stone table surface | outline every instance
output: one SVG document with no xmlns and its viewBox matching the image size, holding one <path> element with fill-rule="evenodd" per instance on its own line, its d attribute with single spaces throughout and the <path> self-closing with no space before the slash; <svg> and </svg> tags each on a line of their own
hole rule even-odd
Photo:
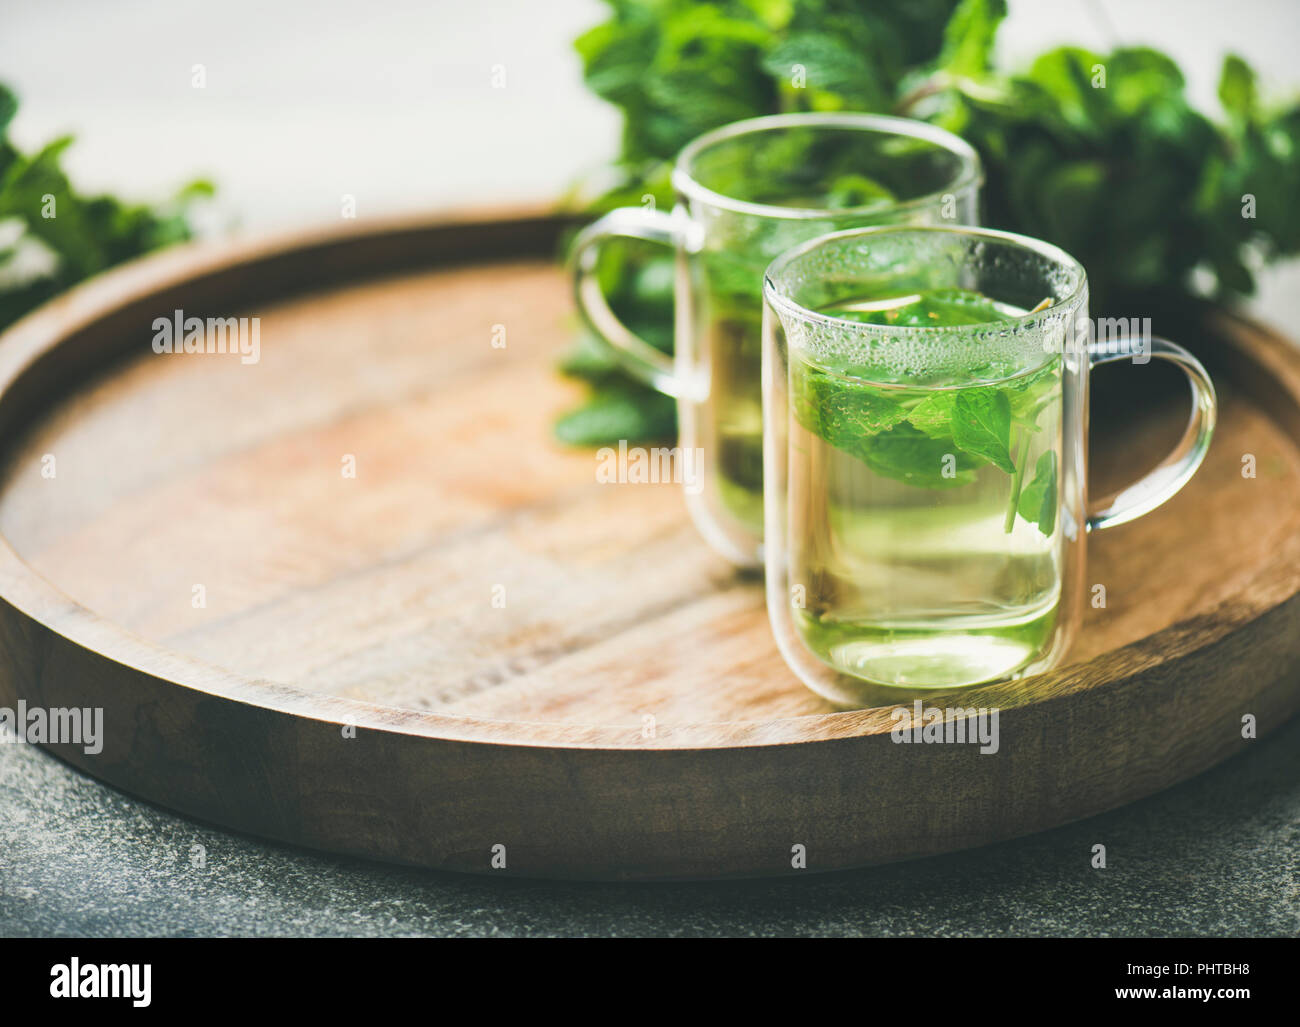
<svg viewBox="0 0 1300 1027">
<path fill-rule="evenodd" d="M 0 744 L 0 935 L 357 936 L 420 935 L 758 935 L 992 936 L 1300 935 L 1300 719 L 1292 721 L 1242 755 L 1180 786 L 1122 809 L 1033 837 L 963 853 L 872 869 L 774 880 L 665 884 L 580 884 L 463 876 L 394 867 L 262 842 L 177 815 L 104 786 L 31 745 Z M 1091 868 L 1092 846 L 1106 845 L 1107 868 Z"/>
</svg>

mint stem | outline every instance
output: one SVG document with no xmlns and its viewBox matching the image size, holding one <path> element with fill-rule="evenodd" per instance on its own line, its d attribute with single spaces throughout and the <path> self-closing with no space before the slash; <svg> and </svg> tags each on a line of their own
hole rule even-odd
<svg viewBox="0 0 1300 1027">
<path fill-rule="evenodd" d="M 1004 523 L 1004 532 L 1009 534 L 1013 531 L 1022 486 L 1025 466 L 1030 438 L 1030 432 L 1028 428 L 1021 428 L 1017 455 L 1015 461 L 1015 470 L 1013 475 L 1011 493 Z"/>
</svg>

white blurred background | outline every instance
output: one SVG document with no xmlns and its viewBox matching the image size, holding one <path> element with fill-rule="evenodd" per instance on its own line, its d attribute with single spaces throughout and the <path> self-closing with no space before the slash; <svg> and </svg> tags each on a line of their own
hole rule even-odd
<svg viewBox="0 0 1300 1027">
<path fill-rule="evenodd" d="M 11 134 L 26 149 L 67 131 L 78 135 L 65 163 L 79 187 L 144 199 L 164 196 L 192 177 L 209 176 L 220 189 L 207 224 L 257 229 L 338 219 L 342 194 L 355 196 L 358 217 L 412 210 L 553 200 L 582 171 L 598 166 L 617 150 L 617 113 L 585 90 L 572 39 L 607 15 L 599 0 L 219 0 L 0 0 L 0 78 L 19 93 L 21 106 Z M 1000 35 L 1001 55 L 1014 62 L 1064 42 L 1104 49 L 1143 42 L 1170 52 L 1186 70 L 1192 102 L 1217 116 L 1216 82 L 1224 52 L 1239 52 L 1257 68 L 1267 96 L 1300 93 L 1300 1 L 1289 0 L 1010 0 L 1011 14 Z M 1253 310 L 1283 327 L 1300 317 L 1300 263 L 1268 272 Z M 191 68 L 200 63 L 206 70 L 206 89 L 191 87 Z M 505 88 L 492 88 L 493 67 L 505 67 Z"/>
</svg>

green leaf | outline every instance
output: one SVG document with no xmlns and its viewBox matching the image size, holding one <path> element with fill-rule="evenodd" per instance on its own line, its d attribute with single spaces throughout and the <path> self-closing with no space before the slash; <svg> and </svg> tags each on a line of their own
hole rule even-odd
<svg viewBox="0 0 1300 1027">
<path fill-rule="evenodd" d="M 567 376 L 597 383 L 622 375 L 624 368 L 612 348 L 588 331 L 581 331 L 570 349 L 556 364 L 561 373 Z"/>
<path fill-rule="evenodd" d="M 654 441 L 672 438 L 676 433 L 676 407 L 672 399 L 650 389 L 634 385 L 619 384 L 598 390 L 581 406 L 563 415 L 555 424 L 554 431 L 559 441 L 576 446 L 595 446 L 627 441 Z"/>
<path fill-rule="evenodd" d="M 1107 106 L 1110 102 L 1106 89 L 1092 86 L 1097 68 L 1105 69 L 1106 63 L 1099 54 L 1076 47 L 1061 47 L 1043 54 L 1034 61 L 1028 74 L 1029 80 L 1043 88 L 1054 103 L 1053 119 L 1091 140 L 1100 139 L 1102 127 L 1107 120 Z"/>
<path fill-rule="evenodd" d="M 1218 87 L 1218 96 L 1226 112 L 1244 122 L 1248 122 L 1253 119 L 1257 108 L 1256 82 L 1253 70 L 1238 56 L 1230 54 L 1224 59 Z"/>
<path fill-rule="evenodd" d="M 961 389 L 955 399 L 952 421 L 954 442 L 964 451 L 982 457 L 1008 473 L 1014 472 L 1015 468 L 1009 452 L 1011 417 L 1010 404 L 1006 394 L 997 388 Z"/>
<path fill-rule="evenodd" d="M 796 375 L 791 400 L 796 418 L 804 427 L 834 446 L 861 458 L 871 437 L 877 435 L 904 420 L 908 413 L 893 398 L 870 386 L 848 379 L 840 379 L 813 369 L 808 369 Z"/>
<path fill-rule="evenodd" d="M 755 14 L 764 25 L 773 30 L 781 29 L 788 25 L 795 12 L 795 0 L 741 0 L 741 2 Z"/>
<path fill-rule="evenodd" d="M 216 195 L 216 185 L 209 179 L 194 179 L 181 187 L 173 198 L 173 202 L 182 205 L 198 199 L 210 199 Z"/>
<path fill-rule="evenodd" d="M 597 26 L 580 36 L 575 42 L 575 47 L 584 61 L 584 81 L 593 92 L 605 99 L 618 104 L 636 104 L 642 78 L 649 68 L 658 34 L 652 20 L 642 19 L 639 24 L 621 25 L 612 22 Z"/>
<path fill-rule="evenodd" d="M 879 109 L 887 104 L 888 91 L 868 53 L 854 47 L 850 41 L 828 32 L 818 31 L 794 34 L 771 50 L 763 59 L 763 69 L 778 80 L 791 81 L 795 68 L 803 68 L 808 87 L 852 99 L 868 110 Z"/>
<path fill-rule="evenodd" d="M 974 471 L 985 462 L 959 450 L 952 438 L 930 438 L 906 423 L 902 423 L 867 441 L 861 448 L 860 458 L 877 474 L 922 488 L 950 489 L 974 482 Z"/>
<path fill-rule="evenodd" d="M 0 83 L 0 142 L 5 139 L 8 126 L 17 110 L 17 99 L 14 93 L 4 85 Z"/>
<path fill-rule="evenodd" d="M 1176 122 L 1178 109 L 1183 107 L 1182 96 L 1185 80 L 1177 64 L 1167 55 L 1147 47 L 1129 47 L 1119 49 L 1100 61 L 1107 70 L 1105 91 L 1109 106 L 1108 120 L 1139 118 L 1153 114 L 1158 116 L 1173 114 Z"/>
<path fill-rule="evenodd" d="M 1049 536 L 1053 533 L 1058 505 L 1057 460 L 1055 451 L 1048 449 L 1037 460 L 1034 479 L 1022 490 L 1017 511 L 1027 522 L 1036 524 L 1044 535 Z"/>
<path fill-rule="evenodd" d="M 980 75 L 989 67 L 997 29 L 1007 13 L 1005 0 L 962 0 L 950 18 L 944 33 L 944 42 L 939 65 L 951 75 L 972 77 Z"/>
<path fill-rule="evenodd" d="M 962 450 L 947 431 L 948 421 L 938 410 L 920 418 L 935 434 L 931 435 L 908 421 L 909 411 L 885 390 L 848 379 L 838 378 L 805 366 L 793 376 L 791 400 L 795 417 L 803 427 L 836 448 L 859 459 L 877 474 L 923 488 L 949 489 L 973 482 L 975 470 L 987 463 L 983 457 Z"/>
<path fill-rule="evenodd" d="M 998 386 L 1008 398 L 1013 423 L 1034 431 L 1040 430 L 1036 423 L 1038 416 L 1052 401 L 1060 384 L 1057 365 L 1050 364 L 1033 373 L 1021 376 Z"/>
<path fill-rule="evenodd" d="M 906 418 L 916 428 L 931 438 L 944 438 L 952 435 L 952 417 L 957 393 L 953 390 L 936 390 L 911 409 Z"/>
<path fill-rule="evenodd" d="M 1105 196 L 1107 169 L 1101 161 L 1063 161 L 1044 174 L 1039 185 L 1045 214 L 1045 222 L 1057 237 L 1077 238 L 1090 232 L 1099 202 Z"/>
</svg>

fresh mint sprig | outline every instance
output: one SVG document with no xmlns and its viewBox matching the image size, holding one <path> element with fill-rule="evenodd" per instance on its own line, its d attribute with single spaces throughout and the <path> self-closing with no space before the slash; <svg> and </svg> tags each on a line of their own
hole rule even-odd
<svg viewBox="0 0 1300 1027">
<path fill-rule="evenodd" d="M 17 108 L 17 98 L 8 88 L 0 84 L 0 226 L 18 226 L 9 243 L 0 243 L 0 330 L 60 292 L 95 273 L 152 250 L 191 237 L 190 214 L 193 201 L 212 195 L 213 185 L 201 180 L 188 183 L 168 203 L 152 206 L 127 202 L 111 195 L 84 195 L 73 186 L 62 167 L 63 155 L 72 142 L 71 137 L 58 138 L 33 153 L 25 153 L 9 138 L 8 129 Z"/>
</svg>

